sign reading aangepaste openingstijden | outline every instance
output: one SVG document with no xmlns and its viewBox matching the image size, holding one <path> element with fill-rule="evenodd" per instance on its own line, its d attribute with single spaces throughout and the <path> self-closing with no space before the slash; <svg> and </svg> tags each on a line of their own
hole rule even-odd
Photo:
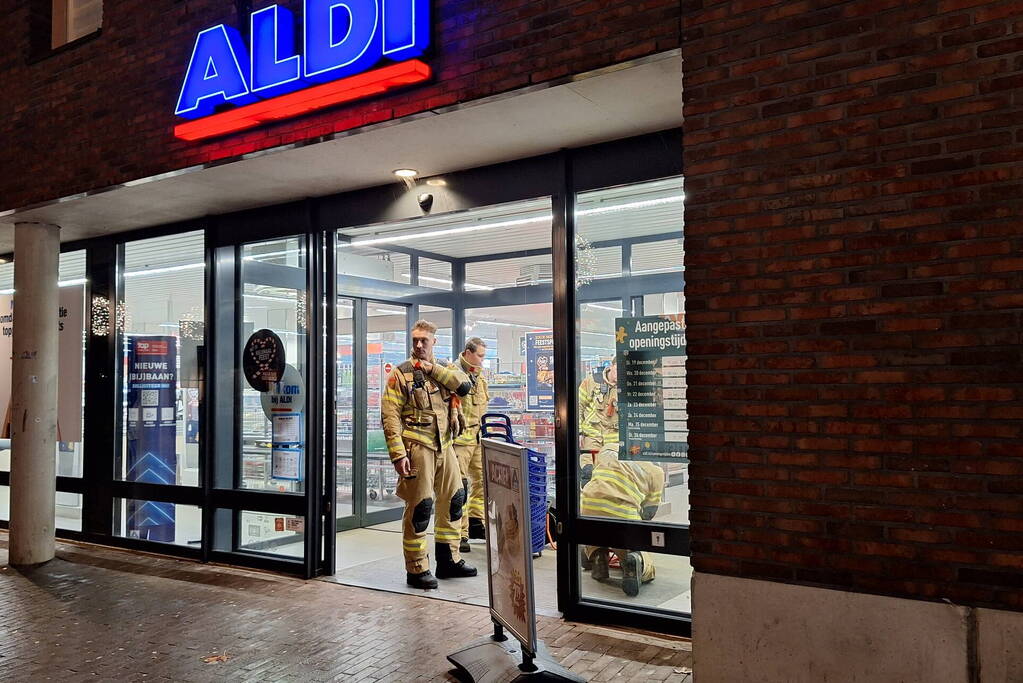
<svg viewBox="0 0 1023 683">
<path fill-rule="evenodd" d="M 251 13 L 248 50 L 237 30 L 221 23 L 198 33 L 178 97 L 175 114 L 190 121 L 175 126 L 175 137 L 194 140 L 231 133 L 427 80 L 431 74 L 430 66 L 417 59 L 430 45 L 430 0 L 304 0 L 301 36 L 297 35 L 294 16 L 288 9 L 275 4 Z"/>
</svg>

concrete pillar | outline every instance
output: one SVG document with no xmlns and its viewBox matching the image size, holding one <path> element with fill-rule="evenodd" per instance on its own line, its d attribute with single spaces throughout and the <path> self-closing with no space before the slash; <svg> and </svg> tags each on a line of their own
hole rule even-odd
<svg viewBox="0 0 1023 683">
<path fill-rule="evenodd" d="M 10 479 L 11 487 L 9 557 L 11 565 L 32 565 L 52 560 L 55 554 L 55 457 L 57 418 L 58 332 L 57 318 L 58 296 L 59 226 L 36 223 L 16 223 L 15 228 L 15 277 L 11 415 L 12 450 Z"/>
</svg>

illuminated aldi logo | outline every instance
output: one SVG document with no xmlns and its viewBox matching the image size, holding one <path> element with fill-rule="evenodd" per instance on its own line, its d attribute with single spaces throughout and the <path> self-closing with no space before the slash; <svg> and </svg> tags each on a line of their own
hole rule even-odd
<svg viewBox="0 0 1023 683">
<path fill-rule="evenodd" d="M 251 13 L 248 50 L 237 30 L 222 24 L 203 30 L 197 35 L 178 99 L 175 114 L 189 120 L 174 127 L 176 137 L 193 140 L 227 134 L 427 80 L 432 75 L 428 65 L 417 59 L 430 45 L 429 0 L 304 0 L 302 35 L 296 39 L 295 18 L 289 10 L 276 4 Z"/>
</svg>

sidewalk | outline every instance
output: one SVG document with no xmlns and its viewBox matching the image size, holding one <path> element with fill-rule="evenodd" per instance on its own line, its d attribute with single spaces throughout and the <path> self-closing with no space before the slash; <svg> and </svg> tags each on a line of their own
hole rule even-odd
<svg viewBox="0 0 1023 683">
<path fill-rule="evenodd" d="M 454 681 L 445 655 L 491 631 L 486 608 L 234 569 L 223 568 L 96 547 L 59 543 L 57 560 L 22 573 L 7 566 L 7 535 L 0 531 L 0 681 Z M 539 617 L 538 633 L 564 665 L 592 681 L 670 681 L 690 683 L 691 652 L 688 643 Z"/>
</svg>

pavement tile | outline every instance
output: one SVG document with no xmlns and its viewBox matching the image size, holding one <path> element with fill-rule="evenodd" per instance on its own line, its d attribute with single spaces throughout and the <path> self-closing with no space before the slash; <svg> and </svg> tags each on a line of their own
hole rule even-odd
<svg viewBox="0 0 1023 683">
<path fill-rule="evenodd" d="M 445 655 L 491 632 L 487 608 L 419 597 L 209 565 L 97 547 L 59 543 L 57 559 L 39 567 L 17 570 L 7 567 L 7 535 L 0 532 L 0 679 L 7 681 L 188 681 L 194 683 L 225 681 L 366 682 L 455 681 Z M 664 681 L 687 683 L 692 677 L 675 672 L 692 665 L 691 650 L 683 641 L 572 623 L 541 615 L 537 633 L 566 667 L 594 681 Z"/>
</svg>

